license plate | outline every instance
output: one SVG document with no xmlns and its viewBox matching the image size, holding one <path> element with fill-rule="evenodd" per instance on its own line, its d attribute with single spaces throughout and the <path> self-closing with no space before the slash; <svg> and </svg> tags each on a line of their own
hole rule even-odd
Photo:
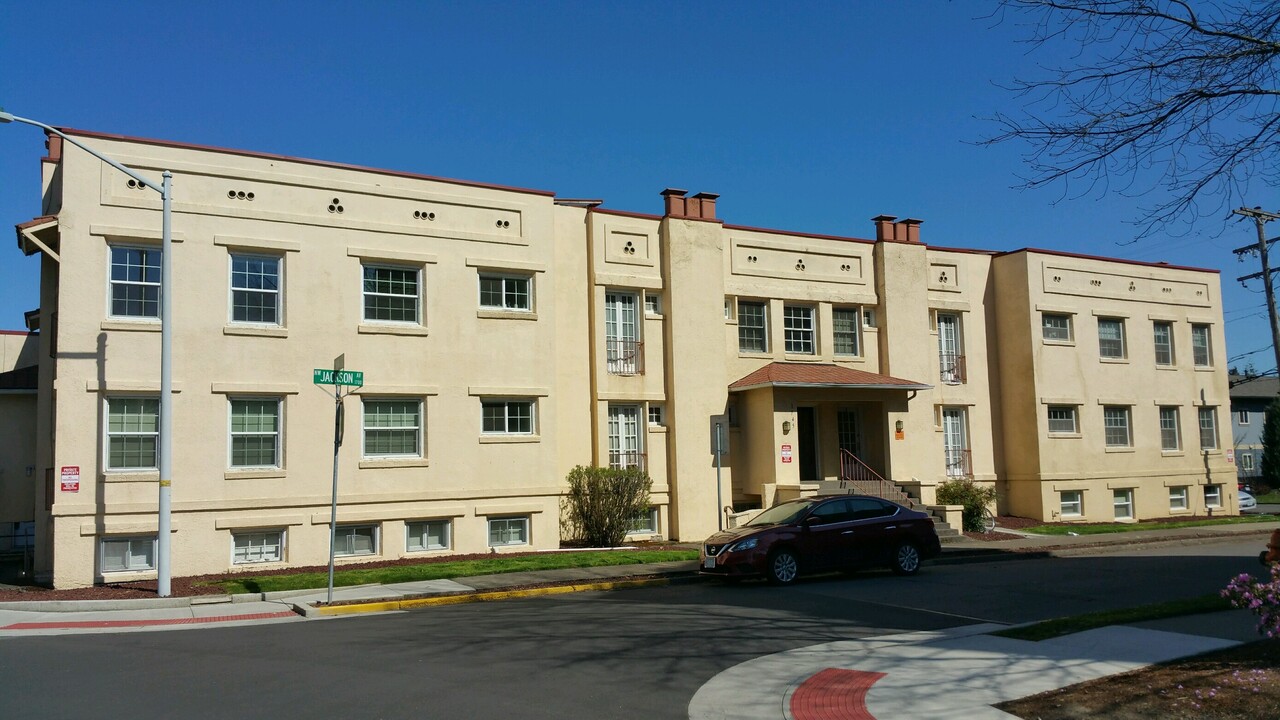
<svg viewBox="0 0 1280 720">
<path fill-rule="evenodd" d="M 709 569 L 714 569 L 716 564 L 716 560 L 714 556 L 707 556 L 704 561 L 704 568 Z"/>
</svg>

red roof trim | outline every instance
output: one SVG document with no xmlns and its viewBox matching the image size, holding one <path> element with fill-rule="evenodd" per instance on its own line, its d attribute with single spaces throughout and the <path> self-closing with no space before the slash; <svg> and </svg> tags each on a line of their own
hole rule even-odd
<svg viewBox="0 0 1280 720">
<path fill-rule="evenodd" d="M 13 330 L 4 330 L 0 329 L 0 335 L 13 335 L 28 336 L 34 334 L 27 331 Z"/>
<path fill-rule="evenodd" d="M 32 227 L 49 223 L 57 220 L 57 216 L 53 215 L 44 215 L 16 225 L 16 229 L 20 231 Z"/>
<path fill-rule="evenodd" d="M 999 257 L 1019 253 L 1033 253 L 1072 258 L 1116 263 L 1139 266 L 1186 271 L 1220 274 L 1220 270 L 1216 269 L 1174 265 L 1162 262 L 1153 262 L 1132 260 L 1102 256 L 1026 247 L 1021 249 L 999 252 L 995 255 Z"/>
<path fill-rule="evenodd" d="M 835 387 L 844 386 L 854 388 L 916 390 L 930 389 L 930 385 L 827 363 L 772 362 L 752 372 L 729 385 L 730 390 L 744 390 L 767 386 L 792 387 Z"/>
<path fill-rule="evenodd" d="M 57 128 L 62 132 L 72 136 L 140 143 L 180 149 L 215 152 L 269 160 L 276 160 L 332 168 L 374 173 L 405 178 L 447 183 L 472 187 L 554 197 L 555 192 L 432 176 L 404 171 L 390 170 L 357 165 L 252 151 L 147 138 L 142 138 L 68 128 Z"/>
</svg>

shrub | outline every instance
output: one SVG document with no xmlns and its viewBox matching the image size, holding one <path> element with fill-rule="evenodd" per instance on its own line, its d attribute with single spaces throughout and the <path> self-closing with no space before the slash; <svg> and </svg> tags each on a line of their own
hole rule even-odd
<svg viewBox="0 0 1280 720">
<path fill-rule="evenodd" d="M 1255 490 L 1261 493 L 1271 488 L 1280 487 L 1280 398 L 1276 398 L 1267 408 L 1265 412 L 1263 430 L 1263 449 L 1260 467 L 1261 476 L 1258 480 Z"/>
<path fill-rule="evenodd" d="M 637 519 L 649 511 L 651 480 L 645 471 L 635 468 L 621 469 L 577 466 L 567 475 L 568 489 L 562 503 L 562 524 L 565 537 L 582 541 L 591 547 L 612 547 L 620 545 Z"/>
<path fill-rule="evenodd" d="M 1246 573 L 1236 576 L 1220 594 L 1235 607 L 1249 610 L 1259 616 L 1258 633 L 1268 638 L 1280 639 L 1280 563 L 1273 563 L 1270 568 L 1270 581 L 1259 580 Z"/>
<path fill-rule="evenodd" d="M 979 532 L 983 530 L 983 514 L 988 505 L 996 499 L 995 487 L 981 486 L 968 478 L 950 480 L 938 486 L 936 496 L 939 503 L 963 506 L 963 520 L 964 530 Z"/>
</svg>

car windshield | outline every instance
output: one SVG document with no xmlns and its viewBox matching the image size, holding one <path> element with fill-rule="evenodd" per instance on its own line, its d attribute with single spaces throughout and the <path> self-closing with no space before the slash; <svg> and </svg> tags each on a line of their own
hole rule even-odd
<svg viewBox="0 0 1280 720">
<path fill-rule="evenodd" d="M 815 504 L 812 500 L 786 502 L 766 510 L 748 522 L 745 526 L 759 526 L 785 524 L 793 522 Z"/>
</svg>

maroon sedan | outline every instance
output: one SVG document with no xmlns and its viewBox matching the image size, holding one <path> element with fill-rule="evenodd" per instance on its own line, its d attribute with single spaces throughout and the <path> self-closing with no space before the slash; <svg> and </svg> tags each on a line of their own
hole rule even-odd
<svg viewBox="0 0 1280 720">
<path fill-rule="evenodd" d="M 932 516 L 877 497 L 848 495 L 800 499 L 783 503 L 768 509 L 741 527 L 717 533 L 706 540 L 701 549 L 701 574 L 729 579 L 762 576 L 774 584 L 790 584 L 799 574 L 866 567 L 888 567 L 901 576 L 917 573 L 922 560 L 937 556 L 941 551 Z"/>
</svg>

